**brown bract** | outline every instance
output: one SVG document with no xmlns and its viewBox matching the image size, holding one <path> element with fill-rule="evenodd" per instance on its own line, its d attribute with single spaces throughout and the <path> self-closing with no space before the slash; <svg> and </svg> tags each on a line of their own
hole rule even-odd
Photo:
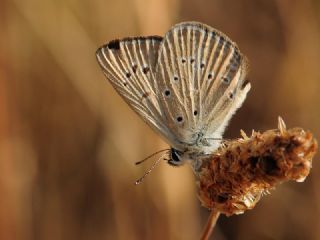
<svg viewBox="0 0 320 240">
<path fill-rule="evenodd" d="M 283 120 L 279 117 L 278 129 L 274 130 L 269 130 L 263 133 L 253 131 L 250 138 L 242 131 L 241 133 L 243 138 L 227 142 L 211 156 L 203 160 L 198 175 L 199 198 L 203 206 L 211 209 L 215 209 L 227 215 L 240 214 L 249 209 L 253 208 L 263 195 L 267 193 L 278 184 L 288 180 L 303 181 L 309 173 L 312 165 L 312 159 L 317 150 L 317 142 L 313 137 L 311 133 L 300 128 L 286 129 Z"/>
</svg>

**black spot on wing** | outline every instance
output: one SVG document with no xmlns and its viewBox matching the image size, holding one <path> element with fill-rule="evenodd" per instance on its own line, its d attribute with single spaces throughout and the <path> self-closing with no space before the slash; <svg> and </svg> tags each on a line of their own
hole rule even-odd
<svg viewBox="0 0 320 240">
<path fill-rule="evenodd" d="M 182 122 L 183 121 L 183 117 L 179 116 L 178 115 L 177 120 L 178 122 Z"/>
<path fill-rule="evenodd" d="M 129 78 L 131 77 L 131 74 L 130 73 L 126 73 L 126 77 Z"/>
<path fill-rule="evenodd" d="M 225 84 L 229 84 L 231 80 L 227 75 L 226 77 L 224 77 L 222 78 L 222 82 Z"/>
<path fill-rule="evenodd" d="M 150 68 L 146 66 L 146 67 L 143 68 L 143 73 L 146 74 L 149 72 Z"/>
<path fill-rule="evenodd" d="M 133 73 L 136 73 L 137 67 L 137 65 L 133 65 L 132 68 Z"/>
</svg>

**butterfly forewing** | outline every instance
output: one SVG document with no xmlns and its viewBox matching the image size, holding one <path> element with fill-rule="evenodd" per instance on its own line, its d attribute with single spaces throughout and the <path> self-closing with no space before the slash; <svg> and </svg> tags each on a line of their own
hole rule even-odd
<svg viewBox="0 0 320 240">
<path fill-rule="evenodd" d="M 104 73 L 113 86 L 129 105 L 131 107 L 153 128 L 167 138 L 171 137 L 168 129 L 166 126 L 156 89 L 158 89 L 158 83 L 155 78 L 155 71 L 159 47 L 163 38 L 151 35 L 151 37 L 146 37 L 128 38 L 120 40 L 114 40 L 103 46 L 97 50 L 96 55 L 99 63 Z"/>
<path fill-rule="evenodd" d="M 158 95 L 163 106 L 163 110 L 167 118 L 167 124 L 180 143 L 194 145 L 200 134 L 208 138 L 219 138 L 231 116 L 242 103 L 246 94 L 250 88 L 250 83 L 244 87 L 244 79 L 246 72 L 247 64 L 245 59 L 241 54 L 236 45 L 227 36 L 208 26 L 200 23 L 187 22 L 175 25 L 165 36 L 159 50 L 158 62 L 156 70 L 156 78 L 159 83 Z"/>
</svg>

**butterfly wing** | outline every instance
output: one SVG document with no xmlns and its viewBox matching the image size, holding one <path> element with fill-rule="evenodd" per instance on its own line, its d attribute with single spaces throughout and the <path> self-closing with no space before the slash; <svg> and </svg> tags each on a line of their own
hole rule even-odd
<svg viewBox="0 0 320 240">
<path fill-rule="evenodd" d="M 155 71 L 159 48 L 162 41 L 162 37 L 153 36 L 148 37 L 127 38 L 120 40 L 114 40 L 99 48 L 96 53 L 97 59 L 105 75 L 112 85 L 134 111 L 138 113 L 151 127 L 166 138 L 168 139 L 172 138 L 163 118 L 163 112 L 159 103 L 159 99 L 156 90 L 158 88 L 158 84 L 155 78 Z"/>
<path fill-rule="evenodd" d="M 156 78 L 158 82 L 157 94 L 162 105 L 162 110 L 167 118 L 167 124 L 175 137 L 172 144 L 175 148 L 180 149 L 188 145 L 192 147 L 201 149 L 203 146 L 196 142 L 200 139 L 220 138 L 225 127 L 234 112 L 240 107 L 246 96 L 250 88 L 250 84 L 244 80 L 247 69 L 247 63 L 246 59 L 240 52 L 237 46 L 224 34 L 204 24 L 193 22 L 187 22 L 175 25 L 165 36 L 160 47 L 156 72 Z"/>
<path fill-rule="evenodd" d="M 247 68 L 246 58 L 241 54 L 236 45 L 228 37 L 216 30 L 201 23 L 189 22 L 176 25 L 165 35 L 164 39 L 157 37 L 142 37 L 111 41 L 97 50 L 97 58 L 106 76 L 113 86 L 129 105 L 135 111 L 154 129 L 159 133 L 164 136 L 171 146 L 179 150 L 184 150 L 186 146 L 198 148 L 194 151 L 200 151 L 204 146 L 198 143 L 199 137 L 203 139 L 220 138 L 225 127 L 232 115 L 242 104 L 251 85 L 244 81 Z"/>
</svg>

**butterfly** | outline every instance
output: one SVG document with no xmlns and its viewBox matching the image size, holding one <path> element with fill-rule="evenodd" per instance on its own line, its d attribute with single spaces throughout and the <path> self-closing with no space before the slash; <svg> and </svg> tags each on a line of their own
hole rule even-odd
<svg viewBox="0 0 320 240">
<path fill-rule="evenodd" d="M 248 62 L 245 56 L 241 54 L 237 46 L 231 39 L 221 32 L 207 25 L 197 22 L 184 22 L 175 25 L 163 36 L 132 37 L 111 41 L 98 49 L 95 55 L 106 77 L 115 89 L 135 112 L 153 129 L 163 137 L 171 147 L 168 162 L 171 166 L 179 166 L 187 161 L 194 162 L 213 152 L 221 145 L 222 135 L 231 117 L 242 104 L 252 85 L 245 79 L 248 69 Z"/>
</svg>

